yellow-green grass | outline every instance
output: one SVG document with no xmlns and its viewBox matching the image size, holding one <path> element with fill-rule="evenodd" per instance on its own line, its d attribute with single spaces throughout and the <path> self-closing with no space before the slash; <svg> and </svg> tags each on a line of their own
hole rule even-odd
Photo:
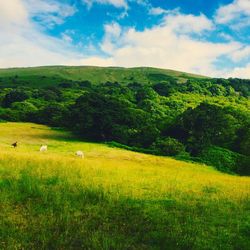
<svg viewBox="0 0 250 250">
<path fill-rule="evenodd" d="M 250 228 L 249 213 L 250 178 L 223 174 L 208 166 L 178 161 L 170 158 L 147 155 L 109 147 L 101 144 L 80 142 L 67 132 L 29 123 L 0 123 L 0 142 L 1 234 L 0 249 L 249 249 L 249 232 Z M 76 150 L 82 150 L 86 154 L 84 159 L 77 158 L 74 154 Z M 48 152 L 39 152 L 39 148 L 43 144 L 48 145 Z M 19 147 L 13 148 L 9 145 L 17 140 Z"/>
</svg>

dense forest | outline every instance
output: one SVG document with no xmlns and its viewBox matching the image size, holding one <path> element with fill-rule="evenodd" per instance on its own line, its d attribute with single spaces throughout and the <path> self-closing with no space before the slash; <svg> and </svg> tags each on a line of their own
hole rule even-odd
<svg viewBox="0 0 250 250">
<path fill-rule="evenodd" d="M 0 72 L 0 121 L 17 121 L 32 122 L 69 129 L 82 139 L 87 140 L 108 143 L 112 146 L 117 146 L 143 152 L 176 157 L 180 159 L 196 161 L 212 165 L 225 172 L 246 175 L 250 175 L 250 127 L 249 102 L 250 80 L 236 79 L 217 79 L 201 77 L 187 76 L 179 77 L 173 74 L 150 73 L 147 78 L 141 81 L 132 75 L 126 75 L 126 82 L 118 78 L 105 81 L 88 79 L 79 79 L 47 76 L 46 73 L 38 75 L 20 74 L 16 71 L 11 72 L 7 75 Z"/>
</svg>

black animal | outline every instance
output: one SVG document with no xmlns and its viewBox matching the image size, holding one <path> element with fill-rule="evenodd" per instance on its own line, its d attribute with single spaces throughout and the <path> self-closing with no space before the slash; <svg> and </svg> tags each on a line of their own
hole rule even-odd
<svg viewBox="0 0 250 250">
<path fill-rule="evenodd" d="M 10 145 L 13 146 L 15 149 L 17 146 L 17 142 L 15 142 L 12 144 Z"/>
</svg>

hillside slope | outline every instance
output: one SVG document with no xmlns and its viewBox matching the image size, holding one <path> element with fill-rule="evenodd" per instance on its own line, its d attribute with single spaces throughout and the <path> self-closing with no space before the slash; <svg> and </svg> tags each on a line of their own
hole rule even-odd
<svg viewBox="0 0 250 250">
<path fill-rule="evenodd" d="M 180 83 L 188 79 L 197 78 L 205 78 L 205 77 L 197 75 L 171 70 L 152 68 L 141 67 L 135 68 L 104 67 L 84 66 L 42 66 L 44 67 L 22 68 L 0 69 L 0 79 L 2 84 L 13 85 L 19 85 L 40 86 L 56 85 L 61 82 L 70 80 L 75 81 L 90 81 L 95 84 L 109 81 L 114 82 L 126 83 L 135 81 L 143 83 L 153 82 L 153 83 L 171 78 L 177 79 Z"/>
<path fill-rule="evenodd" d="M 44 126 L 27 123 L 0 123 L 0 166 L 1 230 L 0 249 L 7 249 L 190 249 L 249 249 L 249 212 L 250 178 L 234 176 L 223 174 L 210 167 L 178 161 L 170 158 L 146 155 L 118 149 L 110 148 L 105 145 L 99 144 L 79 142 L 68 133 Z M 73 153 L 77 150 L 84 150 L 86 159 L 77 159 Z M 39 148 L 41 144 L 48 144 L 48 152 L 40 153 Z M 17 140 L 20 145 L 15 149 L 9 145 Z"/>
</svg>

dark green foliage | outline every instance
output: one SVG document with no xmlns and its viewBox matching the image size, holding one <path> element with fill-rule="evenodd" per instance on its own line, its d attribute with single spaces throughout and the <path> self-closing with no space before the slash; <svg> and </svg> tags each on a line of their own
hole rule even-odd
<svg viewBox="0 0 250 250">
<path fill-rule="evenodd" d="M 64 88 L 75 88 L 79 85 L 78 84 L 70 81 L 66 82 L 63 82 L 58 85 L 59 87 Z"/>
<path fill-rule="evenodd" d="M 33 118 L 36 122 L 53 126 L 62 126 L 63 123 L 65 127 L 63 118 L 67 112 L 67 108 L 62 104 L 54 102 L 55 103 L 49 103 L 51 104 L 45 106 L 40 110 L 36 113 L 35 118 Z"/>
<path fill-rule="evenodd" d="M 172 83 L 168 82 L 161 82 L 159 83 L 158 83 L 154 85 L 153 84 L 153 88 L 159 95 L 164 96 L 168 96 L 177 91 L 178 87 L 179 86 L 175 83 L 177 82 Z"/>
<path fill-rule="evenodd" d="M 12 110 L 18 112 L 19 118 L 16 120 L 27 121 L 28 121 L 30 117 L 31 116 L 38 111 L 37 107 L 31 103 L 27 101 L 23 101 L 25 102 L 16 102 L 11 105 Z"/>
<path fill-rule="evenodd" d="M 9 108 L 0 108 L 0 119 L 5 121 L 9 121 L 16 122 L 21 120 L 19 116 L 19 112 L 11 109 Z"/>
<path fill-rule="evenodd" d="M 21 102 L 29 98 L 28 94 L 25 91 L 21 90 L 12 90 L 8 93 L 7 93 L 2 101 L 2 106 L 6 108 L 10 107 L 12 103 L 17 102 Z"/>
<path fill-rule="evenodd" d="M 250 123 L 248 122 L 246 122 L 237 132 L 237 139 L 234 146 L 235 151 L 239 152 L 240 153 L 245 155 L 250 156 Z"/>
<path fill-rule="evenodd" d="M 183 92 L 189 92 L 201 94 L 210 94 L 211 92 L 211 91 L 209 92 L 208 88 L 211 87 L 211 83 L 206 81 L 190 80 L 189 80 L 182 86 L 181 87 L 180 91 Z"/>
<path fill-rule="evenodd" d="M 222 85 L 218 85 L 220 84 L 216 85 L 215 84 L 213 85 L 209 88 L 209 90 L 212 94 L 214 96 L 223 96 L 227 95 L 227 93 L 226 88 Z"/>
<path fill-rule="evenodd" d="M 45 100 L 46 101 L 60 101 L 62 96 L 62 94 L 61 90 L 56 87 L 50 87 L 43 89 L 38 89 L 40 90 L 36 91 L 35 95 L 33 97 L 37 98 L 41 98 Z"/>
<path fill-rule="evenodd" d="M 84 88 L 91 88 L 92 85 L 90 81 L 86 80 L 84 81 L 78 82 L 78 86 Z"/>
<path fill-rule="evenodd" d="M 185 152 L 185 146 L 177 140 L 173 138 L 169 137 L 163 139 L 159 139 L 153 144 L 152 148 L 156 150 L 158 152 L 163 155 L 171 156 L 175 156 L 184 152 Z"/>
<path fill-rule="evenodd" d="M 239 92 L 245 97 L 249 97 L 250 93 L 250 80 L 239 79 L 235 78 L 236 79 L 230 78 L 228 80 L 230 85 L 235 89 L 235 91 Z"/>
<path fill-rule="evenodd" d="M 92 86 L 92 88 L 91 89 L 99 93 L 101 93 L 105 95 L 110 95 L 117 98 L 118 97 L 133 102 L 135 101 L 135 97 L 133 89 L 131 89 L 127 86 L 125 86 L 117 82 L 107 82 L 97 86 Z"/>
<path fill-rule="evenodd" d="M 243 175 L 250 175 L 250 157 L 245 156 L 226 149 L 214 146 L 210 146 L 203 150 L 199 156 L 204 163 L 214 166 L 221 171 L 229 173 L 237 173 Z"/>
<path fill-rule="evenodd" d="M 154 90 L 153 89 L 149 87 L 141 86 L 137 91 L 135 96 L 136 98 L 136 102 L 139 104 L 146 99 L 152 100 L 156 98 L 156 94 Z"/>
<path fill-rule="evenodd" d="M 200 156 L 204 162 L 210 165 L 217 166 L 215 167 L 221 171 L 229 173 L 238 172 L 237 170 L 238 166 L 237 167 L 238 162 L 237 161 L 239 157 L 239 155 L 229 150 L 218 147 L 213 146 L 205 149 L 201 152 Z"/>
<path fill-rule="evenodd" d="M 79 134 L 83 137 L 86 138 L 99 141 L 101 140 L 107 141 L 114 140 L 125 144 L 147 146 L 151 144 L 155 137 L 155 133 L 159 131 L 153 131 L 152 127 L 149 124 L 149 118 L 145 112 L 135 108 L 132 104 L 125 100 L 103 95 L 96 92 L 90 92 L 78 98 L 75 104 L 70 107 L 69 122 L 69 126 L 75 130 Z M 147 136 L 148 132 L 151 135 Z"/>
<path fill-rule="evenodd" d="M 236 172 L 241 175 L 243 175 L 250 176 L 250 156 L 243 155 L 239 155 L 239 157 L 237 159 L 237 168 Z"/>
<path fill-rule="evenodd" d="M 200 153 L 205 146 L 210 145 L 216 145 L 231 149 L 232 149 L 235 142 L 237 138 L 237 132 L 241 125 L 241 120 L 240 119 L 242 115 L 238 113 L 238 116 L 226 108 L 223 108 L 217 105 L 210 104 L 206 103 L 202 103 L 194 109 L 190 108 L 181 115 L 173 126 L 169 131 L 170 134 L 187 144 L 188 149 L 194 156 Z"/>
</svg>

